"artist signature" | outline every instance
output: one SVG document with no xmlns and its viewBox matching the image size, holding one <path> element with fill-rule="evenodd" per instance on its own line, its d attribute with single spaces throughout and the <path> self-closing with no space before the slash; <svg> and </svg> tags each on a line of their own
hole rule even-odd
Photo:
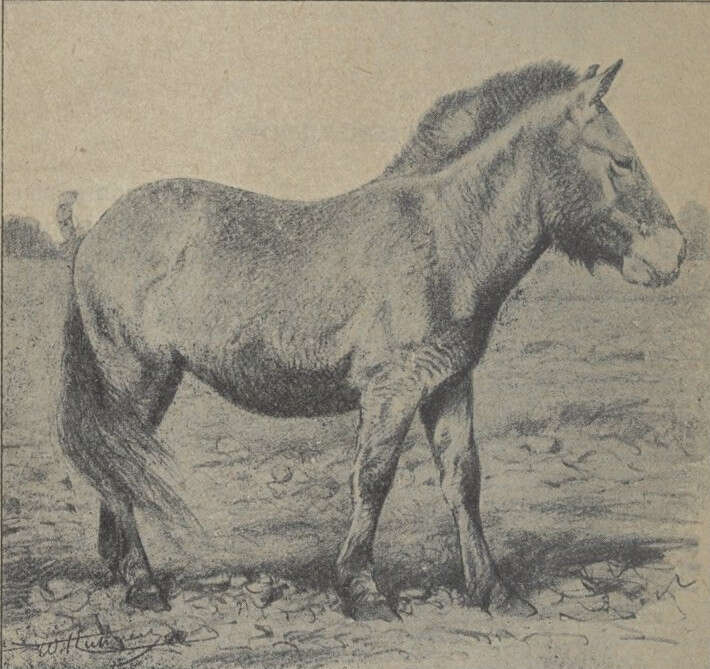
<svg viewBox="0 0 710 669">
<path fill-rule="evenodd" d="M 197 643 L 209 641 L 218 638 L 219 634 L 212 628 L 206 625 L 202 625 L 190 631 L 177 629 L 159 630 L 152 628 L 145 629 L 112 631 L 108 625 L 102 625 L 99 621 L 98 626 L 100 631 L 90 633 L 77 629 L 70 630 L 66 634 L 44 641 L 12 641 L 3 649 L 7 651 L 36 652 L 40 658 L 68 656 L 75 652 L 96 655 L 121 655 L 111 664 L 115 667 L 131 663 L 149 653 L 159 649 L 176 651 L 181 646 L 187 647 Z"/>
</svg>

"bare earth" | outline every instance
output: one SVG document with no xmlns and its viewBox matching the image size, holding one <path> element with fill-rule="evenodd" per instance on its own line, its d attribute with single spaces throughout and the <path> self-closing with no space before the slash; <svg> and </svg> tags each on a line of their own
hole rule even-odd
<svg viewBox="0 0 710 669">
<path fill-rule="evenodd" d="M 710 263 L 688 262 L 674 286 L 647 292 L 603 271 L 597 280 L 553 255 L 547 256 L 502 313 L 487 356 L 475 374 L 477 429 L 484 470 L 483 508 L 488 537 L 505 577 L 539 608 L 539 616 L 524 620 L 492 617 L 459 604 L 461 580 L 453 524 L 443 501 L 420 425 L 413 429 L 382 519 L 376 547 L 377 578 L 399 603 L 401 621 L 361 623 L 343 617 L 330 585 L 331 571 L 349 515 L 348 474 L 354 448 L 355 415 L 319 420 L 274 420 L 242 413 L 191 378 L 186 380 L 161 429 L 161 437 L 172 446 L 185 482 L 184 496 L 205 528 L 201 535 L 174 528 L 168 536 L 143 519 L 147 552 L 172 593 L 170 612 L 139 612 L 126 606 L 121 586 L 110 586 L 96 551 L 97 496 L 63 459 L 54 432 L 60 339 L 69 269 L 61 261 L 9 260 L 5 262 L 4 330 L 3 549 L 3 667 L 461 667 L 630 668 L 663 665 L 688 669 L 710 667 L 709 604 L 708 551 L 697 543 L 707 531 L 708 492 Z"/>
</svg>

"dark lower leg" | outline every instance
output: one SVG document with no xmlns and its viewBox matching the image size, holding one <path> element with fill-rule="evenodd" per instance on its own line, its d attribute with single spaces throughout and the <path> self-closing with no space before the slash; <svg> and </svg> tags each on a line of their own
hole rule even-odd
<svg viewBox="0 0 710 669">
<path fill-rule="evenodd" d="M 125 541 L 120 530 L 116 517 L 103 500 L 100 504 L 99 526 L 98 539 L 98 550 L 100 557 L 106 561 L 113 574 L 115 574 L 118 568 L 118 564 Z"/>
<path fill-rule="evenodd" d="M 127 585 L 127 602 L 141 609 L 164 610 L 169 608 L 164 594 L 158 587 L 139 534 L 132 507 L 125 503 L 112 504 L 112 508 L 102 500 L 100 511 L 99 538 L 99 554 L 106 560 L 115 580 L 121 581 Z"/>
</svg>

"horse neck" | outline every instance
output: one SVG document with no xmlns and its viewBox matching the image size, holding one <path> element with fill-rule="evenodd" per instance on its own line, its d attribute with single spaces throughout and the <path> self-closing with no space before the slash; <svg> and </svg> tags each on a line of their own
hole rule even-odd
<svg viewBox="0 0 710 669">
<path fill-rule="evenodd" d="M 448 240 L 443 245 L 451 256 L 446 260 L 461 272 L 459 292 L 463 303 L 487 304 L 486 308 L 497 310 L 508 293 L 523 277 L 550 244 L 538 213 L 542 182 L 532 165 L 536 142 L 522 130 L 503 146 L 493 150 L 489 147 L 468 159 L 458 168 L 447 173 L 440 184 L 442 207 L 446 214 L 439 217 L 439 238 Z"/>
</svg>

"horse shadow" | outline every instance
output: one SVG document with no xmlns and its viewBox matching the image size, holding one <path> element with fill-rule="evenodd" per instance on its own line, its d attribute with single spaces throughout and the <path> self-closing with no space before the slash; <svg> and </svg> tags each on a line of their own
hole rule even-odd
<svg viewBox="0 0 710 669">
<path fill-rule="evenodd" d="M 497 564 L 503 579 L 524 596 L 530 597 L 547 588 L 553 588 L 564 579 L 578 574 L 591 565 L 606 562 L 621 571 L 667 561 L 669 552 L 696 547 L 698 542 L 692 538 L 589 535 L 570 531 L 553 535 L 524 531 L 507 534 L 495 551 L 498 558 Z M 375 561 L 376 581 L 395 600 L 398 593 L 412 589 L 430 593 L 440 588 L 462 592 L 464 585 L 459 555 L 454 551 L 424 565 L 410 555 L 388 553 Z M 247 573 L 261 571 L 271 572 L 312 590 L 325 591 L 331 588 L 335 577 L 334 565 L 335 557 L 332 550 L 324 549 L 298 560 L 272 560 L 247 569 Z"/>
</svg>

